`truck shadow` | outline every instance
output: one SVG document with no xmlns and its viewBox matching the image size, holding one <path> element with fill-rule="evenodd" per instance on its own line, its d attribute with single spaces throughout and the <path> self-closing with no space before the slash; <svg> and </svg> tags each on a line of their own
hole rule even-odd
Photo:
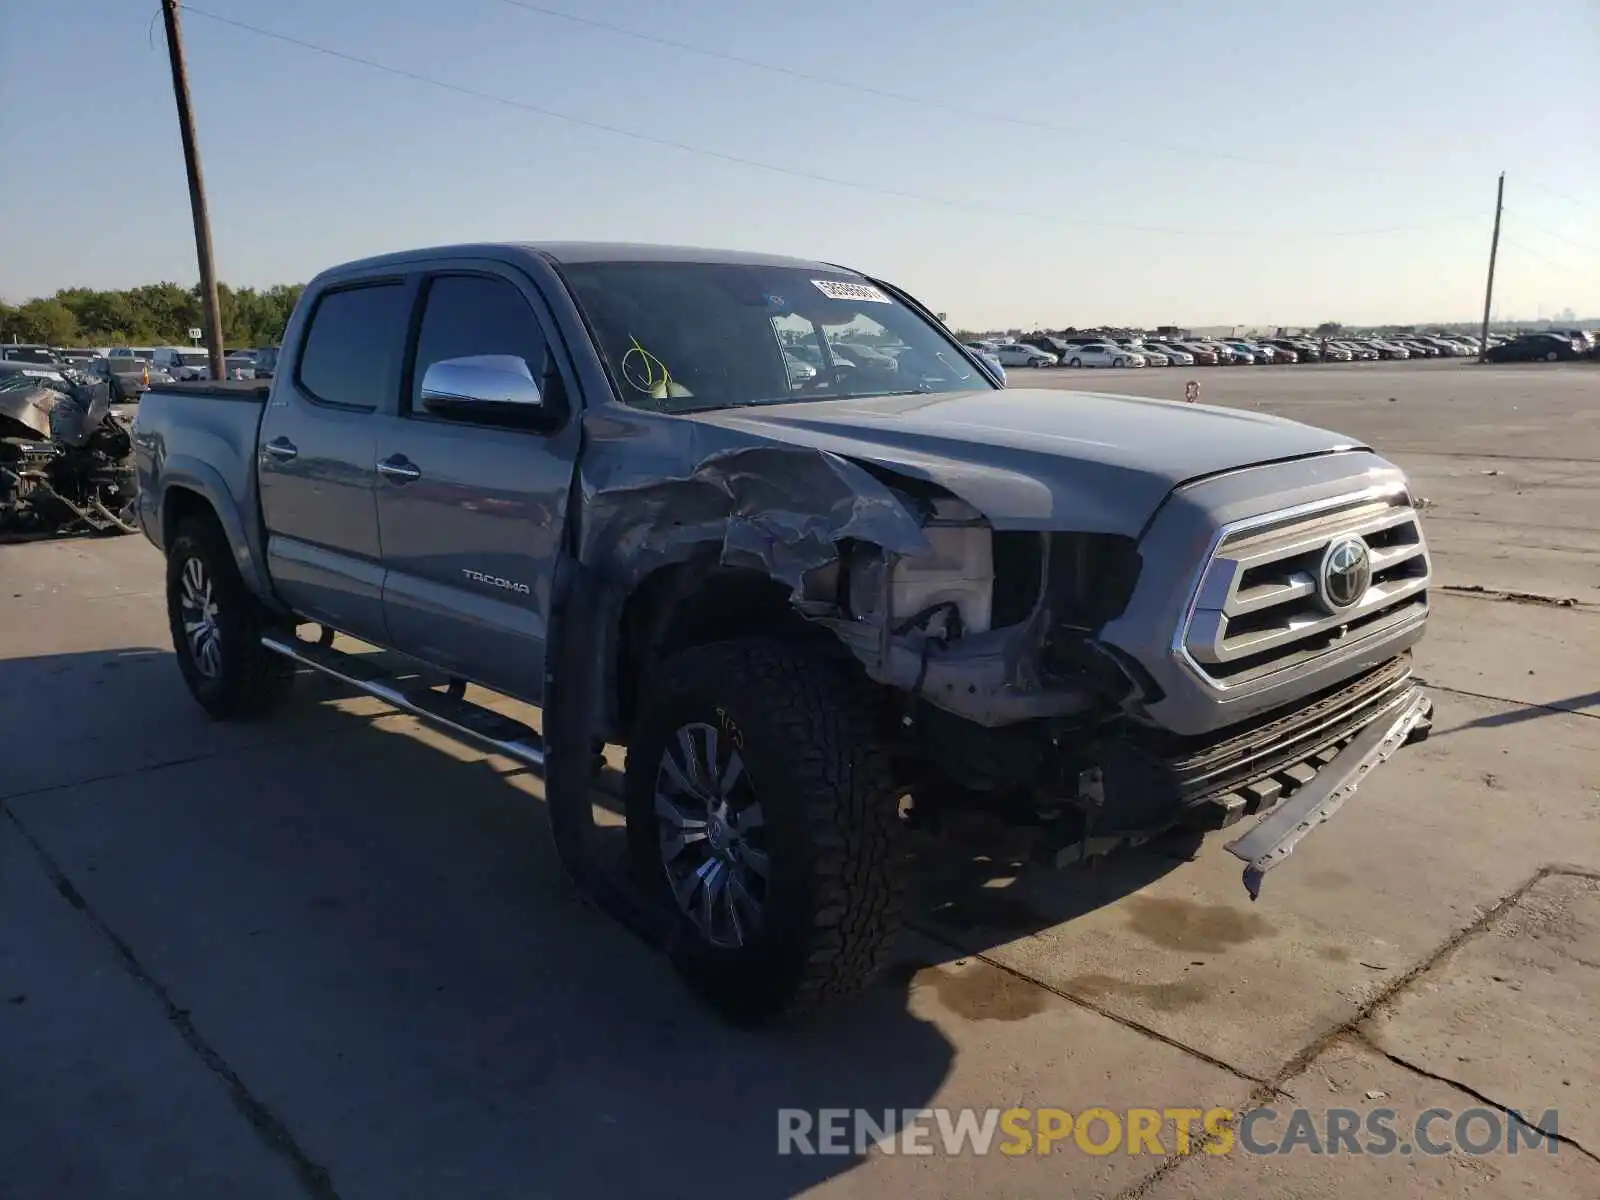
<svg viewBox="0 0 1600 1200">
<path fill-rule="evenodd" d="M 779 1109 L 862 1108 L 878 1113 L 928 1107 L 953 1070 L 958 1050 L 947 1030 L 969 1022 L 1024 1019 L 1034 1010 L 919 985 L 931 968 L 1110 903 L 1173 868 L 1180 859 L 1144 852 L 1042 885 L 1012 863 L 942 843 L 915 846 L 916 923 L 883 984 L 856 1003 L 798 1026 L 748 1032 L 719 1023 L 685 991 L 664 961 L 576 898 L 550 848 L 539 786 L 528 774 L 386 710 L 351 711 L 350 693 L 320 676 L 303 675 L 288 709 L 241 740 L 236 727 L 209 724 L 187 698 L 169 651 L 126 650 L 8 660 L 0 674 L 0 764 L 28 755 L 72 755 L 81 742 L 62 712 L 102 731 L 94 764 L 69 762 L 3 801 L 150 975 L 181 1005 L 250 1090 L 271 1105 L 307 1156 L 362 1193 L 386 1177 L 410 1194 L 513 1194 L 536 1178 L 540 1194 L 688 1194 L 733 1178 L 748 1197 L 789 1196 L 850 1170 L 862 1158 L 778 1155 Z M 104 1130 L 50 1130 L 58 1145 L 89 1147 Z M 1039 1099 L 1005 1094 L 976 1100 L 1005 1106 Z"/>
</svg>

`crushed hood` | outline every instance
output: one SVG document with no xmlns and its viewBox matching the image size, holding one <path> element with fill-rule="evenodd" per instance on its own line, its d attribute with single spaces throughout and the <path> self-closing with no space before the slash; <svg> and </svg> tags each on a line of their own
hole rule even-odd
<svg viewBox="0 0 1600 1200">
<path fill-rule="evenodd" d="M 1239 468 L 1365 447 L 1346 436 L 1279 418 L 1217 407 L 1082 392 L 1022 388 L 771 405 L 694 413 L 689 419 L 790 444 L 808 446 L 938 484 L 981 510 L 996 529 L 1057 529 L 1136 536 L 1169 492 L 1185 482 Z"/>
</svg>

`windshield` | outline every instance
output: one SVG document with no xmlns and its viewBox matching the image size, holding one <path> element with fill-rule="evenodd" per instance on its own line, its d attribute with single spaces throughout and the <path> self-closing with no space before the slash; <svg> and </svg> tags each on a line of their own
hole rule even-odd
<svg viewBox="0 0 1600 1200">
<path fill-rule="evenodd" d="M 42 373 L 24 372 L 0 375 L 0 392 L 28 390 L 43 387 L 65 392 L 67 387 L 64 381 L 58 376 Z"/>
<path fill-rule="evenodd" d="M 930 393 L 991 388 L 996 386 L 947 335 L 879 288 L 835 271 L 739 264 L 656 262 L 569 264 L 562 269 L 591 327 L 621 398 L 629 405 L 668 413 L 737 406 L 908 393 Z"/>
<path fill-rule="evenodd" d="M 6 350 L 4 357 L 12 361 L 49 365 L 55 364 L 58 359 L 49 351 L 41 348 L 25 347 L 13 347 Z"/>
</svg>

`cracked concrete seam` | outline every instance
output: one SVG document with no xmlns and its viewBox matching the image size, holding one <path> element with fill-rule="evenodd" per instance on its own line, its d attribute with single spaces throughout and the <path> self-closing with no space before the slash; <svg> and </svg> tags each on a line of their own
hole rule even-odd
<svg viewBox="0 0 1600 1200">
<path fill-rule="evenodd" d="M 1420 676 L 1417 681 L 1432 690 L 1477 699 L 1500 703 L 1515 709 L 1529 709 L 1559 714 L 1571 715 L 1587 719 L 1600 719 L 1600 712 L 1587 712 L 1580 709 L 1563 707 L 1557 704 L 1517 700 L 1511 698 L 1459 688 L 1429 680 Z"/>
<path fill-rule="evenodd" d="M 9 793 L 0 792 L 0 806 L 70 788 L 83 787 L 156 772 L 193 763 L 213 761 L 262 749 L 273 749 L 344 735 L 345 731 L 336 728 L 301 731 L 285 736 L 221 748 L 125 768 L 100 775 L 43 785 Z M 362 719 L 373 721 L 407 715 L 397 709 L 387 709 L 383 712 Z"/>
<path fill-rule="evenodd" d="M 1247 1097 L 1243 1111 L 1262 1105 L 1273 1096 L 1285 1094 L 1283 1085 L 1307 1071 L 1329 1048 L 1346 1039 L 1369 1044 L 1360 1027 L 1400 998 L 1415 982 L 1441 964 L 1465 943 L 1490 929 L 1504 915 L 1519 904 L 1536 885 L 1551 877 L 1573 877 L 1600 881 L 1600 871 L 1569 864 L 1546 864 L 1459 930 L 1447 937 L 1438 947 L 1361 1006 L 1352 1017 L 1311 1040 Z M 1220 1140 L 1214 1134 L 1192 1139 L 1187 1152 L 1171 1154 L 1148 1175 L 1118 1193 L 1113 1200 L 1138 1200 L 1188 1161 L 1203 1156 L 1206 1147 Z M 1373 1046 L 1373 1051 L 1420 1076 L 1441 1081 L 1506 1113 L 1512 1111 L 1466 1086 L 1419 1069 Z M 1573 1146 L 1590 1158 L 1596 1156 L 1574 1141 Z"/>
<path fill-rule="evenodd" d="M 109 945 L 128 974 L 158 1001 L 175 1032 L 207 1069 L 225 1084 L 233 1104 L 269 1150 L 287 1162 L 307 1196 L 315 1200 L 340 1200 L 327 1169 L 314 1161 L 298 1144 L 285 1123 L 263 1101 L 256 1097 L 218 1050 L 199 1032 L 189 1011 L 178 1005 L 164 985 L 149 972 L 130 946 L 83 896 L 57 861 L 4 801 L 0 801 L 0 817 L 7 818 L 34 854 L 56 890 Z"/>
<path fill-rule="evenodd" d="M 1415 1075 L 1447 1085 L 1508 1116 L 1519 1124 L 1561 1144 L 1567 1145 L 1600 1165 L 1600 1156 L 1575 1139 L 1527 1120 L 1522 1113 L 1498 1101 L 1470 1085 L 1446 1075 L 1436 1073 L 1386 1049 L 1377 1043 L 1364 1030 L 1356 1029 L 1348 1035 L 1353 1041 L 1395 1065 Z"/>
<path fill-rule="evenodd" d="M 1438 589 L 1445 594 L 1491 601 L 1567 608 L 1592 609 L 1597 606 L 1574 597 L 1560 597 L 1539 593 L 1500 589 L 1478 584 L 1441 584 Z"/>
</svg>

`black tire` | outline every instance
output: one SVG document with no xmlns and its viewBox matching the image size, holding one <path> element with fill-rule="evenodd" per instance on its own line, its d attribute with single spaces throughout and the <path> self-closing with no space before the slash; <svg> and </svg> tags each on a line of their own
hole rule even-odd
<svg viewBox="0 0 1600 1200">
<path fill-rule="evenodd" d="M 183 678 L 195 700 L 213 717 L 224 720 L 241 720 L 265 714 L 288 692 L 295 671 L 292 662 L 261 647 L 260 638 L 273 624 L 266 609 L 242 581 L 224 533 L 212 516 L 186 518 L 167 549 L 167 606 L 174 649 Z M 198 647 L 186 630 L 186 597 L 196 593 L 209 596 L 209 633 Z M 214 658 L 204 650 L 205 643 L 214 647 Z M 185 588 L 193 584 L 198 570 L 199 588 Z"/>
<path fill-rule="evenodd" d="M 1082 363 L 1081 358 L 1075 357 L 1069 361 L 1069 366 L 1073 368 L 1082 368 Z"/>
<path fill-rule="evenodd" d="M 1113 367 L 1120 368 L 1125 366 L 1126 362 L 1125 358 L 1119 356 L 1114 358 L 1113 363 Z"/>
<path fill-rule="evenodd" d="M 675 915 L 681 935 L 674 944 L 673 961 L 690 987 L 720 1013 L 741 1025 L 794 1016 L 864 991 L 884 965 L 900 928 L 903 883 L 897 859 L 900 817 L 886 757 L 872 733 L 876 722 L 865 693 L 841 669 L 794 644 L 752 637 L 691 648 L 664 662 L 653 674 L 630 743 L 624 784 L 630 854 L 641 886 Z M 663 762 L 687 727 L 702 760 L 707 756 L 705 728 L 718 733 L 714 779 L 733 774 L 727 754 L 736 750 L 744 767 L 737 781 L 713 789 L 729 799 L 721 832 L 743 840 L 728 860 L 751 884 L 740 893 L 727 884 L 724 916 L 738 907 L 738 895 L 759 899 L 762 909 L 735 944 L 716 945 L 678 902 L 669 875 L 662 831 L 682 827 L 657 816 L 658 789 L 672 778 Z M 710 862 L 717 837 L 703 835 L 671 861 L 682 870 Z M 765 857 L 766 874 L 742 867 L 752 850 Z M 684 812 L 705 813 L 704 803 L 681 792 Z M 703 878 L 689 898 L 696 902 L 710 893 Z M 745 832 L 740 815 L 761 814 Z"/>
</svg>

